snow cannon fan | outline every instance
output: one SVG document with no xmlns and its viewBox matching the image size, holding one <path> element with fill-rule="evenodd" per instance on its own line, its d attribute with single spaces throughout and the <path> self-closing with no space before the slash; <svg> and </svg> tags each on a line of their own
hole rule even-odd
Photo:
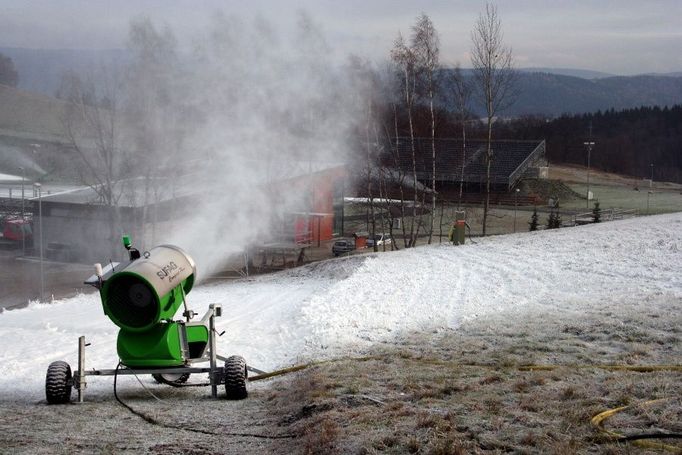
<svg viewBox="0 0 682 455">
<path fill-rule="evenodd" d="M 138 250 L 132 247 L 130 239 L 126 234 L 122 241 L 129 254 L 130 262 L 116 265 L 112 264 L 103 271 L 100 265 L 96 265 L 96 279 L 93 285 L 99 289 L 104 312 L 120 329 L 117 341 L 117 351 L 122 364 L 131 367 L 170 367 L 183 365 L 193 358 L 201 358 L 207 348 L 209 329 L 206 321 L 195 323 L 189 322 L 195 313 L 187 309 L 185 297 L 191 290 L 195 279 L 196 267 L 192 258 L 177 246 L 163 245 L 155 247 L 141 256 Z M 183 304 L 186 321 L 174 321 L 173 317 Z"/>
</svg>

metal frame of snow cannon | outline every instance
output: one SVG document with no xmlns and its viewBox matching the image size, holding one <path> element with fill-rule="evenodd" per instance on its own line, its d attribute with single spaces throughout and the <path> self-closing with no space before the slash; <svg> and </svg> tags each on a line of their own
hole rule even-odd
<svg viewBox="0 0 682 455">
<path fill-rule="evenodd" d="M 156 378 L 171 375 L 185 376 L 183 381 L 163 380 L 171 385 L 180 385 L 192 373 L 208 373 L 213 398 L 217 398 L 217 386 L 224 383 L 228 399 L 241 399 L 247 396 L 246 384 L 249 370 L 259 373 L 263 372 L 248 366 L 241 356 L 224 357 L 217 354 L 215 338 L 215 317 L 221 317 L 222 309 L 219 304 L 212 304 L 199 322 L 189 322 L 196 314 L 187 308 L 185 297 L 194 282 L 195 268 L 193 260 L 180 249 L 173 246 L 159 246 L 144 254 L 143 260 L 138 250 L 132 248 L 129 237 L 124 235 L 123 242 L 129 253 L 130 261 L 124 264 L 112 263 L 103 270 L 100 264 L 95 265 L 96 273 L 84 282 L 99 289 L 105 313 L 120 329 L 117 345 L 122 368 L 103 370 L 85 370 L 85 336 L 79 337 L 78 356 L 78 369 L 72 373 L 69 365 L 62 361 L 53 362 L 48 368 L 46 379 L 46 395 L 49 403 L 65 403 L 70 401 L 71 388 L 78 390 L 78 402 L 83 403 L 87 376 L 101 376 L 151 374 Z M 206 344 L 201 340 L 190 348 L 186 329 L 193 327 L 201 334 L 204 327 L 207 331 Z M 128 285 L 125 292 L 118 291 L 107 293 L 113 279 Z M 183 315 L 187 320 L 175 321 L 171 319 L 182 304 L 185 309 Z M 161 259 L 167 259 L 168 249 L 177 257 L 170 267 Z M 139 318 L 129 314 L 130 310 L 142 310 L 145 317 Z M 192 367 L 193 363 L 209 362 L 209 367 Z M 155 274 L 162 283 L 154 286 Z M 177 285 L 167 286 L 173 278 L 177 281 Z M 225 361 L 225 366 L 217 366 L 217 360 Z M 155 344 L 151 347 L 146 345 L 151 340 Z M 179 303 L 173 296 L 182 297 Z M 139 280 L 131 282 L 131 276 Z"/>
<path fill-rule="evenodd" d="M 199 358 L 192 358 L 187 360 L 187 364 L 210 362 L 210 367 L 199 367 L 185 366 L 162 368 L 135 368 L 125 367 L 117 369 L 85 370 L 85 348 L 90 344 L 85 341 L 84 335 L 78 338 L 78 369 L 73 372 L 72 385 L 77 390 L 79 403 L 84 402 L 84 393 L 87 383 L 86 376 L 99 376 L 156 374 L 160 375 L 208 373 L 212 397 L 217 398 L 217 389 L 219 385 L 225 383 L 225 367 L 216 365 L 218 360 L 227 362 L 229 358 L 218 355 L 215 346 L 215 317 L 221 316 L 221 306 L 217 304 L 211 304 L 204 318 L 208 318 L 210 330 L 209 334 L 208 353 Z"/>
</svg>

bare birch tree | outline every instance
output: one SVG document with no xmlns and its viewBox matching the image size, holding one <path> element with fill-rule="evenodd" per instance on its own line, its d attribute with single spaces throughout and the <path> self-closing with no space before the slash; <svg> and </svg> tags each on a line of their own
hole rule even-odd
<svg viewBox="0 0 682 455">
<path fill-rule="evenodd" d="M 465 79 L 458 63 L 452 73 L 452 82 L 451 86 L 452 90 L 453 100 L 459 116 L 459 120 L 461 124 L 462 142 L 462 163 L 460 177 L 460 182 L 457 210 L 461 208 L 463 193 L 464 174 L 466 163 L 466 124 L 468 117 L 469 102 L 471 94 L 471 88 L 469 84 Z"/>
<path fill-rule="evenodd" d="M 472 33 L 472 52 L 471 59 L 474 72 L 474 80 L 476 84 L 485 108 L 487 124 L 487 144 L 485 156 L 486 175 L 484 207 L 482 225 L 482 234 L 486 235 L 486 228 L 490 197 L 490 174 L 493 157 L 492 142 L 492 130 L 494 121 L 499 112 L 507 107 L 512 103 L 514 98 L 513 94 L 516 77 L 511 49 L 504 46 L 502 29 L 496 6 L 487 2 L 485 12 L 480 14 Z"/>
<path fill-rule="evenodd" d="M 75 74 L 67 74 L 63 79 L 59 90 L 62 96 L 68 103 L 61 120 L 65 134 L 69 141 L 71 147 L 79 159 L 74 163 L 82 182 L 90 187 L 98 197 L 96 203 L 102 205 L 109 231 L 108 238 L 113 240 L 121 231 L 121 219 L 118 205 L 125 189 L 118 183 L 128 170 L 128 156 L 122 149 L 121 145 L 118 96 L 119 90 L 117 79 L 110 70 L 104 68 L 97 76 L 99 87 L 94 84 L 95 77 L 92 73 L 87 83 Z M 109 253 L 114 257 L 116 253 L 116 242 L 109 242 Z M 93 242 L 101 239 L 92 238 Z"/>
<path fill-rule="evenodd" d="M 72 148 L 80 159 L 78 166 L 82 182 L 90 186 L 97 195 L 100 203 L 107 206 L 115 206 L 121 194 L 115 190 L 115 184 L 122 174 L 125 158 L 120 149 L 118 130 L 118 98 L 115 84 L 108 74 L 99 75 L 101 98 L 92 81 L 85 82 L 76 74 L 67 74 L 62 81 L 60 89 L 62 96 L 68 103 L 61 121 L 63 128 Z"/>
<path fill-rule="evenodd" d="M 135 158 L 138 173 L 142 173 L 144 186 L 142 227 L 146 235 L 149 227 L 151 244 L 156 243 L 159 219 L 158 204 L 162 201 L 163 193 L 174 192 L 185 140 L 192 121 L 182 98 L 184 91 L 180 82 L 182 78 L 176 40 L 169 28 L 157 29 L 150 19 L 144 18 L 130 23 L 128 46 L 133 57 L 127 69 L 126 94 L 124 113 L 130 147 L 136 151 Z"/>
<path fill-rule="evenodd" d="M 417 19 L 416 23 L 413 27 L 412 46 L 412 50 L 415 56 L 416 64 L 423 82 L 423 88 L 429 101 L 431 128 L 432 171 L 431 180 L 431 223 L 428 235 L 428 243 L 431 244 L 435 221 L 436 205 L 436 159 L 434 98 L 437 90 L 436 74 L 440 66 L 439 57 L 439 36 L 430 18 L 423 12 Z"/>
<path fill-rule="evenodd" d="M 417 212 L 418 199 L 417 190 L 416 152 L 413 116 L 413 112 L 416 96 L 416 59 L 413 50 L 407 46 L 401 34 L 399 34 L 391 51 L 391 57 L 399 72 L 401 81 L 401 90 L 407 113 L 409 126 L 412 164 L 413 190 L 414 195 L 413 200 L 412 213 L 412 217 L 410 225 L 409 238 L 406 242 L 405 247 L 410 247 L 414 246 L 416 239 L 415 223 Z"/>
<path fill-rule="evenodd" d="M 363 180 L 365 180 L 367 198 L 366 213 L 367 230 L 372 240 L 376 233 L 375 193 L 374 188 L 378 159 L 377 153 L 378 149 L 378 142 L 375 137 L 376 125 L 376 98 L 379 84 L 377 76 L 369 62 L 363 60 L 351 54 L 349 61 L 349 74 L 351 75 L 352 93 L 356 94 L 355 107 L 357 111 L 356 115 L 361 116 L 364 127 L 364 137 L 365 161 Z M 376 241 L 373 246 L 374 251 L 378 251 Z"/>
<path fill-rule="evenodd" d="M 395 180 L 399 191 L 400 227 L 405 248 L 408 246 L 405 219 L 405 199 L 404 188 L 406 176 L 400 163 L 399 138 L 397 104 L 392 102 L 393 120 L 393 134 L 389 132 L 391 128 L 387 127 L 386 130 L 386 135 L 389 139 L 392 135 L 395 139 L 395 143 L 389 140 L 390 148 L 390 153 L 392 158 L 392 162 L 395 174 L 391 180 Z M 391 235 L 393 235 L 393 229 L 391 226 Z M 392 243 L 397 244 L 397 241 Z M 387 195 L 387 202 L 389 199 Z"/>
</svg>

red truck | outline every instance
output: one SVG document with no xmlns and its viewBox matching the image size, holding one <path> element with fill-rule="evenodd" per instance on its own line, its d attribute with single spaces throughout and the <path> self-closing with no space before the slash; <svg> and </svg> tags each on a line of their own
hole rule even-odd
<svg viewBox="0 0 682 455">
<path fill-rule="evenodd" d="M 16 219 L 11 219 L 9 220 L 5 220 L 2 224 L 2 237 L 5 241 L 20 242 L 23 240 L 30 241 L 32 238 L 32 230 L 30 222 L 28 220 Z"/>
</svg>

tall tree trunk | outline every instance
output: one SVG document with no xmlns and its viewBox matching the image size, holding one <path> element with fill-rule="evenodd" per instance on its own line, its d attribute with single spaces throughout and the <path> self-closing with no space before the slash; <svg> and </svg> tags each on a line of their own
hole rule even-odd
<svg viewBox="0 0 682 455">
<path fill-rule="evenodd" d="M 432 88 L 431 88 L 429 92 L 430 102 L 431 128 L 432 161 L 432 195 L 431 225 L 428 238 L 428 244 L 432 244 L 432 237 L 434 228 L 436 213 L 436 159 L 435 136 L 435 117 L 433 103 L 433 98 L 434 96 Z M 434 86 L 431 76 L 429 83 L 431 87 Z"/>
<path fill-rule="evenodd" d="M 394 132 L 396 140 L 394 157 L 395 161 L 394 165 L 396 170 L 398 173 L 398 185 L 400 196 L 400 210 L 401 214 L 400 223 L 400 228 L 402 232 L 403 246 L 407 248 L 407 236 L 405 222 L 405 206 L 404 183 L 404 176 L 400 167 L 398 158 L 399 150 L 398 128 L 397 107 L 394 103 L 393 107 L 394 109 Z"/>
<path fill-rule="evenodd" d="M 368 231 L 370 238 L 374 239 L 376 222 L 373 197 L 372 186 L 371 163 L 372 159 L 370 139 L 370 124 L 372 117 L 372 104 L 370 100 L 368 103 L 368 110 L 366 126 L 366 142 L 367 164 L 367 186 L 369 209 L 371 224 L 368 225 Z M 378 251 L 376 241 L 373 247 L 374 252 Z"/>
<path fill-rule="evenodd" d="M 459 195 L 457 209 L 459 211 L 461 207 L 462 200 L 463 194 L 463 189 L 464 175 L 466 160 L 466 129 L 464 117 L 464 114 L 462 114 L 462 165 L 460 178 L 460 182 Z"/>
<path fill-rule="evenodd" d="M 385 200 L 384 196 L 383 185 L 383 170 L 380 162 L 377 162 L 377 176 L 378 182 L 379 200 L 381 205 L 378 206 L 382 208 L 379 211 L 379 219 L 381 231 L 382 234 L 386 233 L 385 220 L 384 211 L 381 202 Z M 379 142 L 379 135 L 376 121 L 372 123 L 373 127 L 374 139 L 376 144 L 380 143 Z M 384 243 L 383 251 L 386 251 L 386 241 Z M 388 207 L 388 201 L 386 200 L 386 204 Z"/>
<path fill-rule="evenodd" d="M 492 150 L 491 146 L 492 138 L 492 117 L 488 117 L 487 138 L 486 163 L 486 183 L 485 188 L 484 211 L 483 216 L 482 235 L 485 236 L 486 234 L 487 220 L 489 207 L 490 193 L 490 176 L 492 157 Z"/>
<path fill-rule="evenodd" d="M 412 105 L 411 101 L 408 101 L 408 114 L 410 133 L 412 159 L 413 191 L 414 196 L 413 198 L 412 217 L 410 225 L 410 234 L 409 247 L 413 247 L 415 242 L 415 225 L 417 206 L 418 201 L 417 188 L 416 156 L 416 151 L 414 130 L 412 114 Z"/>
<path fill-rule="evenodd" d="M 440 203 L 440 208 L 439 229 L 439 244 L 442 243 L 443 231 L 443 222 L 444 216 L 445 202 L 441 198 Z"/>
</svg>

